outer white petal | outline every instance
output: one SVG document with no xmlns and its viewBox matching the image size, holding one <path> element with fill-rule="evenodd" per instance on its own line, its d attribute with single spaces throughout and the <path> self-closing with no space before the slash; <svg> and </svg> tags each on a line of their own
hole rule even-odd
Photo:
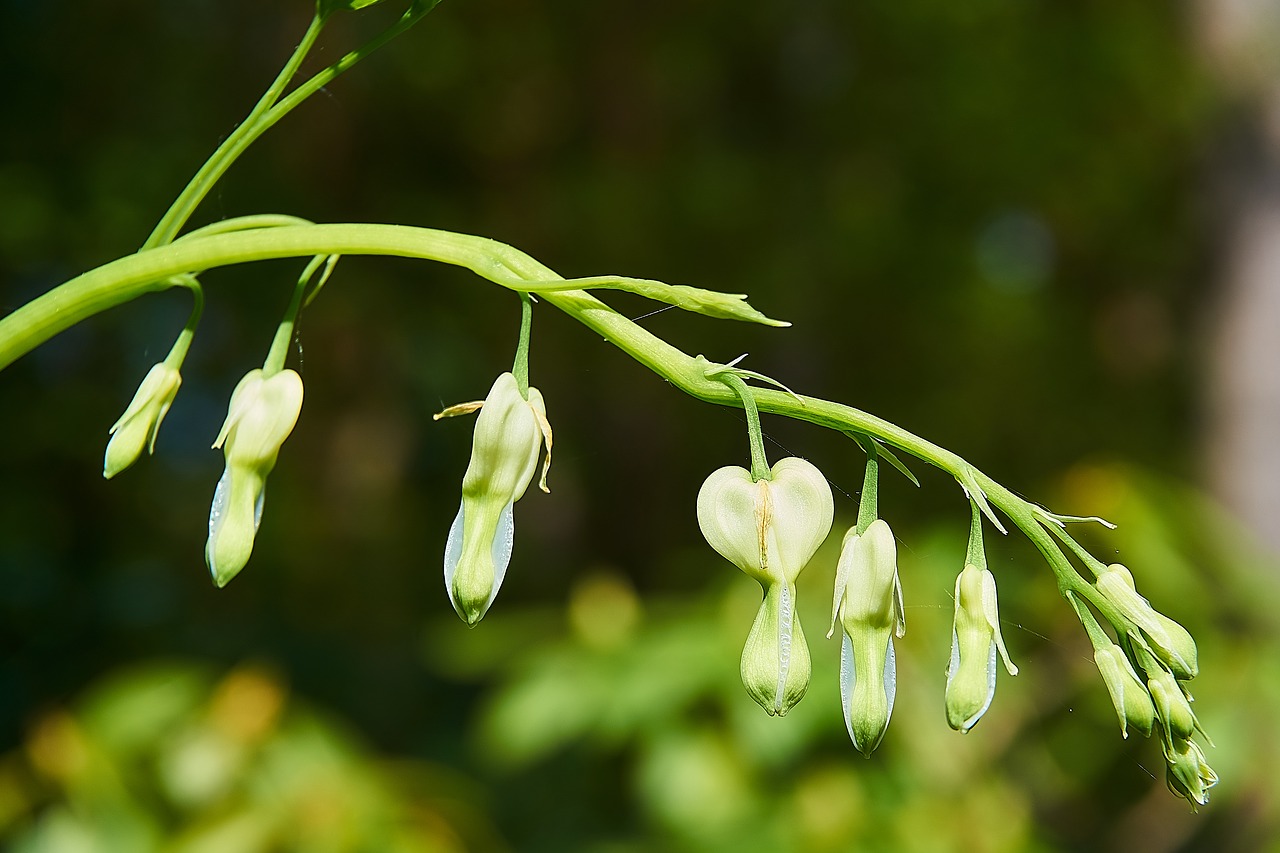
<svg viewBox="0 0 1280 853">
<path fill-rule="evenodd" d="M 1003 660 L 1005 667 L 1011 676 L 1017 676 L 1018 668 L 1012 663 L 1003 639 L 1000 627 L 999 620 L 996 589 L 994 575 L 988 570 L 984 570 L 982 578 L 982 606 L 984 616 L 993 631 L 994 644 Z"/>
<path fill-rule="evenodd" d="M 778 461 L 771 470 L 773 479 L 769 483 L 774 528 L 776 532 L 778 551 L 788 583 L 792 583 L 826 538 L 832 525 L 834 505 L 829 484 L 819 469 L 806 460 L 795 457 L 789 457 Z"/>
<path fill-rule="evenodd" d="M 444 579 L 447 591 L 452 605 L 457 611 L 458 605 L 453 594 L 453 579 L 455 575 L 461 558 L 464 529 L 464 506 L 460 505 L 459 510 L 450 528 L 447 539 L 444 560 Z"/>
</svg>

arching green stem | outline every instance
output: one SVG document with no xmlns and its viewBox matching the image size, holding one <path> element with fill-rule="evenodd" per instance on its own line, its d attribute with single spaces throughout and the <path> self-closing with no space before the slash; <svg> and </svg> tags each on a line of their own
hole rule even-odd
<svg viewBox="0 0 1280 853">
<path fill-rule="evenodd" d="M 521 282 L 564 281 L 554 271 L 514 248 L 489 239 L 409 226 L 369 224 L 300 224 L 191 237 L 121 258 L 68 281 L 0 320 L 0 369 L 57 333 L 97 313 L 143 295 L 175 286 L 175 275 L 264 259 L 321 255 L 387 255 L 439 261 L 465 267 L 502 286 L 519 291 Z M 1057 576 L 1060 592 L 1072 591 L 1097 606 L 1102 596 L 1077 573 L 1041 522 L 1038 508 L 980 472 L 958 455 L 876 416 L 837 402 L 766 388 L 750 388 L 747 394 L 757 411 L 778 414 L 844 432 L 859 432 L 918 458 L 982 490 L 989 502 L 1019 527 L 1039 549 Z M 742 396 L 719 378 L 706 376 L 706 361 L 686 354 L 580 289 L 540 293 L 544 299 L 685 392 L 708 403 L 738 407 L 745 404 Z"/>
</svg>

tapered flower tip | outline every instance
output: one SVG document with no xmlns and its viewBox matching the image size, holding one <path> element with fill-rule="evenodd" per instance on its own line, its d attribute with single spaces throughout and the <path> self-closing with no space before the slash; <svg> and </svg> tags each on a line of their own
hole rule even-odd
<svg viewBox="0 0 1280 853">
<path fill-rule="evenodd" d="M 215 585 L 219 588 L 225 587 L 246 565 L 252 553 L 256 533 L 260 525 L 265 495 L 265 482 L 250 469 L 233 474 L 232 466 L 227 466 L 216 487 L 208 523 L 209 532 L 205 550 L 206 562 Z"/>
<path fill-rule="evenodd" d="M 464 501 L 448 534 L 444 562 L 444 578 L 450 601 L 458 615 L 472 628 L 479 623 L 493 603 L 505 577 L 514 545 L 514 518 L 513 505 L 509 502 L 500 512 L 491 536 L 478 536 L 479 547 L 474 548 L 471 556 L 466 562 L 462 559 L 467 506 Z M 486 538 L 489 544 L 488 548 L 482 547 Z"/>
<path fill-rule="evenodd" d="M 181 385 L 179 370 L 164 363 L 160 363 L 153 366 L 146 375 L 126 410 L 110 429 L 111 438 L 104 454 L 103 478 L 110 479 L 136 462 L 144 451 L 153 452 L 159 428 Z"/>
<path fill-rule="evenodd" d="M 753 482 L 748 470 L 735 466 L 724 467 L 712 473 L 700 489 L 697 506 L 699 524 L 705 538 L 714 549 L 740 569 L 766 586 L 777 583 L 792 584 L 829 533 L 833 516 L 833 500 L 828 483 L 819 470 L 806 460 L 792 457 L 779 460 L 771 470 L 771 478 Z"/>
<path fill-rule="evenodd" d="M 794 607 L 794 588 L 780 583 L 769 586 L 746 641 L 741 660 L 741 678 L 748 693 L 771 716 L 784 716 L 806 693 L 811 679 L 811 660 L 806 640 Z"/>
<path fill-rule="evenodd" d="M 1166 753 L 1167 766 L 1166 781 L 1171 792 L 1190 801 L 1194 811 L 1196 806 L 1208 804 L 1208 790 L 1218 782 L 1218 776 L 1208 764 L 1199 745 L 1187 738 L 1175 742 Z"/>
<path fill-rule="evenodd" d="M 892 631 L 888 627 L 877 629 L 858 623 L 852 626 L 852 634 L 847 627 L 842 642 L 840 685 L 843 710 L 847 731 L 855 748 L 868 758 L 881 743 L 890 721 L 896 694 L 896 665 Z"/>
</svg>

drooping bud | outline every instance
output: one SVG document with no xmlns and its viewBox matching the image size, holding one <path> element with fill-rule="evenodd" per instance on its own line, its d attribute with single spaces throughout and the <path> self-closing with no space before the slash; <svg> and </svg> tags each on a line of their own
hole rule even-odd
<svg viewBox="0 0 1280 853">
<path fill-rule="evenodd" d="M 1190 801 L 1194 810 L 1197 805 L 1205 805 L 1208 801 L 1208 789 L 1217 783 L 1218 779 L 1217 775 L 1207 762 L 1199 745 L 1189 739 L 1181 739 L 1175 741 L 1166 751 L 1167 768 L 1166 777 L 1167 784 L 1171 792 Z"/>
<path fill-rule="evenodd" d="M 896 670 L 893 638 L 905 634 L 905 619 L 896 560 L 896 546 L 892 532 L 885 521 L 877 518 L 860 536 L 853 527 L 845 535 L 837 571 L 836 602 L 832 620 L 839 618 L 843 631 L 840 683 L 843 709 L 847 730 L 855 747 L 867 757 L 878 747 L 888 726 L 896 692 Z"/>
<path fill-rule="evenodd" d="M 472 627 L 480 621 L 494 601 L 504 579 L 514 542 L 513 504 L 523 496 L 534 475 L 543 442 L 547 451 L 540 487 L 547 492 L 546 477 L 550 462 L 552 435 L 541 392 L 529 386 L 527 399 L 521 394 L 513 373 L 503 373 L 498 377 L 480 408 L 474 431 L 471 458 L 463 479 L 461 504 L 448 535 L 444 559 L 444 577 L 450 600 L 459 616 Z M 476 406 L 465 403 L 458 411 L 474 411 Z"/>
<path fill-rule="evenodd" d="M 1146 737 L 1151 734 L 1156 712 L 1150 694 L 1133 669 L 1123 651 L 1118 645 L 1113 643 L 1095 649 L 1094 658 L 1111 698 L 1119 719 L 1123 737 L 1127 738 L 1129 725 Z"/>
<path fill-rule="evenodd" d="M 952 652 L 947 671 L 945 703 L 949 726 L 962 732 L 968 732 L 987 710 L 993 698 L 996 684 L 996 660 L 998 651 L 1009 674 L 1017 675 L 1017 668 L 1011 662 L 1000 631 L 995 581 L 990 571 L 968 564 L 961 572 L 956 581 Z"/>
<path fill-rule="evenodd" d="M 738 568 L 761 583 L 765 590 L 765 599 L 750 632 L 742 657 L 742 678 L 749 693 L 771 715 L 783 715 L 805 694 L 810 676 L 809 654 L 794 603 L 795 580 L 831 530 L 834 506 L 830 488 L 820 471 L 806 460 L 789 458 L 778 461 L 770 470 L 770 478 L 753 482 L 749 471 L 732 465 L 713 472 L 700 489 L 697 508 L 699 525 L 709 544 Z"/>
<path fill-rule="evenodd" d="M 137 462 L 145 448 L 148 453 L 153 453 L 158 431 L 181 385 L 179 370 L 163 362 L 153 366 L 146 375 L 125 411 L 110 429 L 111 438 L 105 451 L 103 477 L 109 479 Z"/>
<path fill-rule="evenodd" d="M 216 488 L 209 519 L 209 534 L 205 552 L 206 560 L 215 584 L 222 588 L 242 569 L 249 559 L 262 514 L 266 478 L 275 465 L 280 448 L 296 423 L 302 405 L 303 385 L 298 373 L 286 369 L 268 376 L 260 368 L 249 372 L 233 390 L 227 417 L 213 447 L 223 449 L 225 460 L 224 472 Z"/>
<path fill-rule="evenodd" d="M 1147 686 L 1163 731 L 1164 746 L 1166 753 L 1172 752 L 1176 741 L 1190 739 L 1200 728 L 1199 721 L 1190 706 L 1190 698 L 1175 677 L 1154 654 L 1143 648 L 1137 648 L 1137 659 L 1147 675 Z"/>
<path fill-rule="evenodd" d="M 1122 564 L 1112 564 L 1095 581 L 1096 588 L 1134 626 L 1144 635 L 1145 641 L 1160 660 L 1178 679 L 1193 679 L 1198 671 L 1196 644 L 1188 631 L 1175 621 L 1153 609 L 1147 600 L 1137 593 L 1131 573 Z"/>
</svg>

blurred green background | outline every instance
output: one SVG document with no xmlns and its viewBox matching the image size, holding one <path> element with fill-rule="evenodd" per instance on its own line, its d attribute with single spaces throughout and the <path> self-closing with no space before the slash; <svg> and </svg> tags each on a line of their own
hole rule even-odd
<svg viewBox="0 0 1280 853">
<path fill-rule="evenodd" d="M 536 311 L 531 369 L 557 433 L 550 496 L 532 492 L 519 506 L 515 557 L 498 603 L 475 631 L 454 616 L 441 583 L 441 555 L 469 451 L 469 423 L 429 419 L 446 404 L 479 398 L 511 360 L 520 310 L 511 295 L 450 267 L 349 257 L 303 320 L 294 364 L 307 383 L 306 411 L 280 457 L 251 565 L 227 590 L 214 590 L 201 558 L 209 500 L 223 463 L 210 449 L 235 381 L 262 360 L 301 263 L 275 262 L 207 274 L 208 309 L 154 457 L 107 484 L 99 477 L 107 430 L 187 316 L 183 293 L 148 297 L 70 330 L 0 374 L 0 843 L 22 851 L 177 850 L 778 851 L 1280 850 L 1280 795 L 1269 775 L 1280 760 L 1280 573 L 1249 533 L 1203 494 L 1204 317 L 1221 227 L 1206 179 L 1250 108 L 1209 76 L 1193 45 L 1191 7 L 1161 4 L 805 0 L 794 4 L 448 1 L 411 32 L 315 97 L 260 141 L 209 197 L 194 223 L 259 212 L 433 226 L 507 241 L 568 276 L 619 273 L 750 294 L 754 306 L 795 323 L 788 331 L 717 322 L 618 296 L 607 301 L 689 352 L 745 363 L 802 391 L 859 405 L 957 451 L 1010 487 L 1064 512 L 1106 515 L 1119 529 L 1086 537 L 1098 553 L 1127 563 L 1154 604 L 1191 628 L 1202 645 L 1197 711 L 1218 745 L 1207 754 L 1223 780 L 1199 815 L 1166 791 L 1158 743 L 1122 739 L 1082 631 L 1032 549 L 1016 536 L 988 541 L 1018 679 L 1002 678 L 993 708 L 969 736 L 949 731 L 941 707 L 954 583 L 969 517 L 954 483 L 917 463 L 923 488 L 886 480 L 880 510 L 897 532 L 908 613 L 893 725 L 872 761 L 852 750 L 839 715 L 836 642 L 822 640 L 836 536 L 801 579 L 815 672 L 810 694 L 784 721 L 767 718 L 740 687 L 737 662 L 759 591 L 703 543 L 693 513 L 697 487 L 713 468 L 748 461 L 740 413 L 694 403 L 549 308 Z M 259 96 L 308 23 L 307 3 L 243 0 L 42 4 L 2 0 L 0 68 L 8 84 L 0 146 L 0 312 L 138 246 L 188 177 Z M 810 457 L 837 488 L 837 527 L 852 522 L 863 457 L 847 439 L 766 417 L 772 454 Z M 315 60 L 324 63 L 372 34 L 396 12 L 380 7 L 335 22 Z"/>
</svg>

